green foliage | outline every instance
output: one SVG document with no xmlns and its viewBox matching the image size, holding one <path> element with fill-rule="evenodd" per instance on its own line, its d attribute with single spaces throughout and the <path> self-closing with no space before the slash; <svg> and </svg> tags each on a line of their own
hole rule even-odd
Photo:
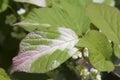
<svg viewBox="0 0 120 80">
<path fill-rule="evenodd" d="M 96 25 L 96 27 L 98 27 L 102 32 L 103 33 L 107 36 L 108 39 L 113 41 L 114 43 L 114 48 L 115 54 L 119 59 L 120 57 L 120 49 L 118 47 L 120 43 L 120 22 L 119 24 L 120 16 L 120 11 L 117 9 L 116 8 L 105 5 L 96 4 L 92 4 L 88 6 L 86 11 L 87 13 L 87 14 L 91 20 L 94 25 Z"/>
<path fill-rule="evenodd" d="M 113 0 L 104 0 L 104 2 L 103 3 L 108 5 L 113 6 L 115 5 L 115 1 Z"/>
<path fill-rule="evenodd" d="M 42 31 L 35 31 L 28 34 L 22 41 L 20 45 L 20 49 L 18 57 L 17 55 L 13 60 L 13 63 L 18 65 L 13 66 L 12 72 L 17 71 L 23 71 L 37 73 L 43 73 L 47 72 L 56 68 L 61 64 L 67 60 L 69 58 L 75 53 L 76 53 L 78 49 L 74 47 L 75 45 L 78 41 L 77 36 L 71 29 L 65 28 L 60 28 L 56 29 L 56 30 L 52 28 L 52 30 L 48 28 L 46 29 L 42 29 Z M 23 69 L 26 67 L 28 69 Z M 33 57 L 28 57 L 28 56 L 32 56 Z M 25 67 L 23 65 L 24 63 Z M 21 63 L 19 64 L 17 63 Z M 29 66 L 30 65 L 32 66 Z"/>
<path fill-rule="evenodd" d="M 0 0 L 0 12 L 2 12 L 6 10 L 8 6 L 9 0 Z"/>
<path fill-rule="evenodd" d="M 73 29 L 78 35 L 82 35 L 82 33 L 85 33 L 89 28 L 90 22 L 88 18 L 86 17 L 84 9 L 85 3 L 87 4 L 87 2 L 83 1 L 83 4 L 79 2 L 79 3 L 76 2 L 80 0 L 77 0 L 74 4 L 71 2 L 68 3 L 68 2 L 64 0 L 59 3 L 57 3 L 53 4 L 53 7 L 51 8 L 44 8 L 34 9 L 31 13 L 26 16 L 24 20 L 21 21 L 23 22 L 17 23 L 17 25 L 21 25 L 22 27 L 23 28 L 28 31 L 34 31 L 32 30 L 37 29 L 42 26 L 46 27 L 50 26 L 63 27 L 67 27 Z"/>
<path fill-rule="evenodd" d="M 112 7 L 105 5 L 101 4 L 103 5 L 99 4 L 92 4 L 88 6 L 86 11 L 87 13 L 87 14 L 91 20 L 93 24 L 97 27 L 106 35 L 108 39 L 113 41 L 115 43 L 119 44 L 120 42 L 120 37 L 119 32 L 120 34 L 120 25 L 119 21 L 120 17 L 120 13 L 119 10 L 113 7 Z"/>
<path fill-rule="evenodd" d="M 46 7 L 46 3 L 45 0 L 15 0 L 13 1 L 26 3 L 37 5 L 36 6 L 42 7 Z"/>
<path fill-rule="evenodd" d="M 119 58 L 120 60 L 120 45 L 114 44 L 114 50 L 115 56 Z"/>
<path fill-rule="evenodd" d="M 50 55 L 49 54 L 41 57 L 34 62 L 31 67 L 31 72 L 40 73 L 44 73 L 52 70 L 58 67 L 59 65 L 60 67 L 60 64 L 64 62 L 69 58 L 70 58 L 70 55 L 66 53 L 68 53 L 67 50 L 63 51 L 57 50 L 59 51 L 56 51 Z"/>
<path fill-rule="evenodd" d="M 94 67 L 101 71 L 107 71 L 109 72 L 113 70 L 114 68 L 113 64 L 112 63 L 111 61 L 110 63 L 110 58 L 112 54 L 112 50 L 111 45 L 108 41 L 104 34 L 101 33 L 96 31 L 91 31 L 87 33 L 86 36 L 85 36 L 79 41 L 78 46 L 83 47 L 87 47 L 89 51 L 90 59 L 90 61 Z"/>
<path fill-rule="evenodd" d="M 0 69 L 0 80 L 10 80 L 10 79 L 3 69 L 1 67 Z"/>
<path fill-rule="evenodd" d="M 101 72 L 114 72 L 116 76 L 120 74 L 119 68 L 120 70 L 120 27 L 120 11 L 116 8 L 114 6 L 120 7 L 119 1 L 114 2 L 114 0 L 0 0 L 0 12 L 2 12 L 0 15 L 0 66 L 9 72 L 7 73 L 11 72 L 10 78 L 7 75 L 4 70 L 0 68 L 0 80 L 11 80 L 9 79 L 16 80 L 80 80 L 78 79 L 87 80 L 101 80 Z M 21 40 L 19 50 L 18 47 L 19 41 Z M 13 64 L 11 68 L 11 62 L 13 59 Z M 19 52 L 16 57 L 16 53 Z M 112 79 L 115 80 L 117 79 Z"/>
</svg>

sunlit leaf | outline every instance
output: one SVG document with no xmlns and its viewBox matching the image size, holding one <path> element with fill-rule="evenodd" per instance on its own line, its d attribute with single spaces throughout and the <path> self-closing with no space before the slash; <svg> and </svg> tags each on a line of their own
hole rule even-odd
<svg viewBox="0 0 120 80">
<path fill-rule="evenodd" d="M 82 33 L 87 33 L 85 32 L 89 29 L 90 23 L 90 22 L 88 18 L 88 16 L 87 18 L 84 10 L 85 4 L 86 3 L 87 5 L 87 0 L 85 3 L 85 1 L 81 1 L 81 0 L 79 1 L 81 2 L 77 3 L 79 0 L 76 1 L 76 2 L 72 0 L 69 1 L 71 2 L 64 0 L 63 0 L 59 3 L 55 3 L 52 8 L 44 8 L 34 9 L 30 14 L 29 13 L 27 17 L 19 23 L 15 24 L 18 25 L 23 26 L 21 27 L 28 31 L 33 31 L 33 30 L 38 28 L 42 26 L 48 27 L 49 26 L 55 26 L 59 27 L 62 26 L 73 29 L 78 35 L 82 35 Z M 90 2 L 89 0 L 88 1 Z"/>
<path fill-rule="evenodd" d="M 112 54 L 112 50 L 111 46 L 109 42 L 105 36 L 105 35 L 102 34 L 102 33 L 95 31 L 91 31 L 89 32 L 84 36 L 86 37 L 84 37 L 79 41 L 78 46 L 85 47 L 87 47 L 89 52 L 90 61 L 94 67 L 101 71 L 108 71 L 108 72 L 113 70 L 114 68 L 113 64 L 112 63 L 111 61 L 110 63 L 110 58 Z"/>
<path fill-rule="evenodd" d="M 97 27 L 106 35 L 109 40 L 111 40 L 116 43 L 120 43 L 120 22 L 119 24 L 120 18 L 120 11 L 117 9 L 116 8 L 101 4 L 90 4 L 87 8 L 86 10 L 87 14 L 94 25 L 96 25 L 96 27 Z"/>
<path fill-rule="evenodd" d="M 78 41 L 78 38 L 75 32 L 72 30 L 68 28 L 64 28 L 60 27 L 61 28 L 51 28 L 43 29 L 40 31 L 35 31 L 28 34 L 25 39 L 23 39 L 20 45 L 20 50 L 18 56 L 17 55 L 14 59 L 13 57 L 13 67 L 12 72 L 17 71 L 21 71 L 33 73 L 35 72 L 38 73 L 42 73 L 47 72 L 56 68 L 59 66 L 74 54 L 78 50 L 75 46 Z"/>
<path fill-rule="evenodd" d="M 117 9 L 116 8 L 105 5 L 96 4 L 92 4 L 88 6 L 86 12 L 87 10 L 87 14 L 91 20 L 94 25 L 96 25 L 96 27 L 98 27 L 102 32 L 103 33 L 107 36 L 108 39 L 113 41 L 114 43 L 114 50 L 115 54 L 119 59 L 120 57 L 120 48 L 118 47 L 120 43 L 120 21 L 119 23 L 120 19 L 120 11 Z"/>
<path fill-rule="evenodd" d="M 5 71 L 1 68 L 0 69 L 0 80 L 10 80 L 10 79 L 7 75 Z"/>
</svg>

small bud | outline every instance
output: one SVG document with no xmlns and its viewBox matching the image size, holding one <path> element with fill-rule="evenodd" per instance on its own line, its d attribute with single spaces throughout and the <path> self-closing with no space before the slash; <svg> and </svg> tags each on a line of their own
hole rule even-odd
<svg viewBox="0 0 120 80">
<path fill-rule="evenodd" d="M 77 55 L 73 55 L 72 58 L 74 59 L 78 59 L 78 56 Z"/>
<path fill-rule="evenodd" d="M 97 80 L 101 80 L 101 75 L 99 74 L 97 74 L 96 77 Z"/>
<path fill-rule="evenodd" d="M 84 48 L 83 52 L 84 56 L 85 57 L 89 57 L 88 48 Z"/>
<path fill-rule="evenodd" d="M 77 51 L 72 57 L 74 59 L 82 58 L 82 52 Z"/>
<path fill-rule="evenodd" d="M 113 41 L 109 40 L 109 44 L 110 43 Z"/>
<path fill-rule="evenodd" d="M 98 72 L 98 70 L 93 68 L 92 69 L 91 67 L 90 72 L 95 73 L 97 74 Z"/>
<path fill-rule="evenodd" d="M 89 72 L 87 68 L 84 69 L 85 75 L 89 75 L 90 72 Z"/>
<path fill-rule="evenodd" d="M 120 44 L 118 46 L 120 49 Z"/>
<path fill-rule="evenodd" d="M 100 29 L 99 32 L 102 32 Z"/>
<path fill-rule="evenodd" d="M 84 76 L 84 77 L 89 75 L 90 73 L 87 68 L 85 68 L 81 71 L 80 75 Z"/>
<path fill-rule="evenodd" d="M 82 58 L 82 53 L 81 51 L 78 55 L 79 58 Z"/>
<path fill-rule="evenodd" d="M 20 15 L 22 15 L 27 11 L 25 9 L 21 8 L 16 12 Z"/>
</svg>

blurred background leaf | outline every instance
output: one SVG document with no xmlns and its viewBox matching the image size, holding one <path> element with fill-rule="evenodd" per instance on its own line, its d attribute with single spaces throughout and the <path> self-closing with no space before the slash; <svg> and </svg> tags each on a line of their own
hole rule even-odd
<svg viewBox="0 0 120 80">
<path fill-rule="evenodd" d="M 0 80 L 10 80 L 10 79 L 6 73 L 1 67 L 0 69 Z"/>
<path fill-rule="evenodd" d="M 0 12 L 2 12 L 6 10 L 8 6 L 9 0 L 0 0 Z"/>
</svg>

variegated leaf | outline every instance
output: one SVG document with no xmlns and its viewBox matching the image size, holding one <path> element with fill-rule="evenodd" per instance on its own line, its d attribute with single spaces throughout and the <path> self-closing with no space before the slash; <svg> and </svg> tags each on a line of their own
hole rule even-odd
<svg viewBox="0 0 120 80">
<path fill-rule="evenodd" d="M 34 73 L 34 72 L 38 73 L 42 73 L 47 72 L 56 68 L 61 64 L 64 62 L 74 54 L 78 50 L 75 46 L 78 41 L 78 38 L 75 32 L 72 30 L 68 28 L 64 28 L 60 27 L 61 28 L 50 28 L 44 29 L 41 31 L 35 31 L 28 34 L 25 39 L 23 39 L 20 45 L 20 50 L 18 56 L 14 57 L 13 60 L 13 67 L 12 72 L 19 71 L 30 72 Z"/>
</svg>

